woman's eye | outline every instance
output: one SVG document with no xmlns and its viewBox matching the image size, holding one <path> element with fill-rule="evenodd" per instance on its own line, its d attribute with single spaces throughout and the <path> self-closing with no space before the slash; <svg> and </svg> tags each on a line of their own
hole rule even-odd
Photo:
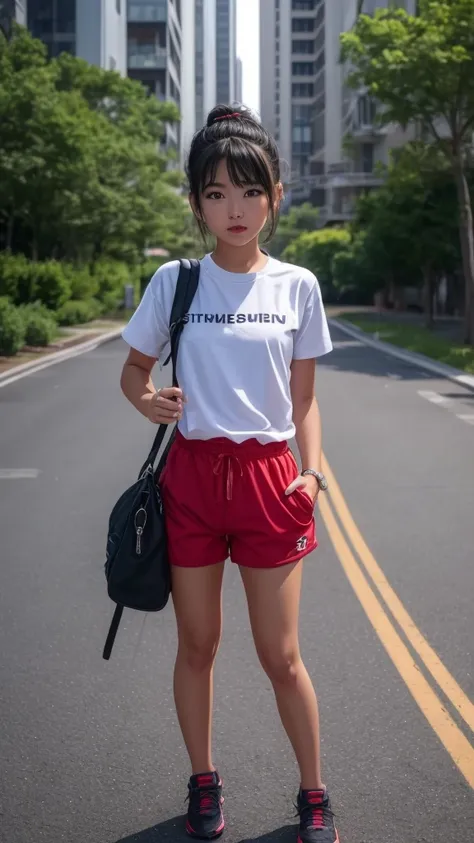
<svg viewBox="0 0 474 843">
<path fill-rule="evenodd" d="M 261 189 L 253 188 L 246 192 L 245 196 L 249 196 L 247 197 L 252 198 L 262 195 L 263 191 Z"/>
<path fill-rule="evenodd" d="M 205 197 L 208 199 L 219 199 L 223 198 L 223 195 L 220 193 L 215 191 L 210 193 Z"/>
</svg>

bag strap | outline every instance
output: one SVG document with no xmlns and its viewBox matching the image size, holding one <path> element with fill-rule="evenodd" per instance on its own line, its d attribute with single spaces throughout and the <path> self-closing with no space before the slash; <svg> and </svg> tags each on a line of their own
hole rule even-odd
<svg viewBox="0 0 474 843">
<path fill-rule="evenodd" d="M 117 603 L 103 650 L 103 660 L 109 660 L 123 612 L 124 606 Z"/>
<path fill-rule="evenodd" d="M 183 259 L 180 262 L 180 268 L 170 318 L 170 339 L 171 351 L 164 363 L 165 367 L 172 360 L 172 378 L 173 386 L 178 387 L 176 370 L 179 345 L 182 332 L 187 320 L 187 315 L 198 287 L 200 272 L 200 261 Z M 139 478 L 147 471 L 153 472 L 156 459 L 160 448 L 170 425 L 163 424 L 159 427 L 147 459 L 140 471 Z"/>
</svg>

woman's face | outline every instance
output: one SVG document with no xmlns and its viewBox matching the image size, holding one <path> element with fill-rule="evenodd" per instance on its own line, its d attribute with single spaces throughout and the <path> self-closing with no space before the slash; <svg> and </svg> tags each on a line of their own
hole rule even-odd
<svg viewBox="0 0 474 843">
<path fill-rule="evenodd" d="M 258 236 L 266 224 L 269 212 L 269 202 L 262 185 L 257 184 L 240 187 L 235 186 L 230 179 L 225 160 L 221 160 L 217 169 L 214 183 L 206 185 L 202 193 L 200 201 L 201 207 L 201 215 L 208 229 L 218 240 L 234 246 L 246 245 Z"/>
</svg>

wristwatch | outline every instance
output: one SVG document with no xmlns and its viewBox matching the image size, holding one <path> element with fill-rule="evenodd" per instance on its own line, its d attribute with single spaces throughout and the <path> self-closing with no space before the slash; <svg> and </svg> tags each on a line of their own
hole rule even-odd
<svg viewBox="0 0 474 843">
<path fill-rule="evenodd" d="M 313 469 L 309 468 L 302 471 L 300 475 L 305 476 L 310 475 L 315 477 L 318 483 L 319 487 L 321 491 L 328 491 L 328 483 L 326 478 L 324 474 Z"/>
</svg>

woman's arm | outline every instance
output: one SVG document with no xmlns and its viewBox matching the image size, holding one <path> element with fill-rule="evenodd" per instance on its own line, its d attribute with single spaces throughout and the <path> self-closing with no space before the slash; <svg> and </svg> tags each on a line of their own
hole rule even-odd
<svg viewBox="0 0 474 843">
<path fill-rule="evenodd" d="M 296 440 L 302 464 L 302 470 L 309 468 L 321 472 L 322 446 L 321 422 L 318 404 L 315 395 L 315 380 L 316 360 L 312 359 L 292 360 L 291 371 L 291 392 L 293 407 L 293 419 L 296 429 Z M 306 485 L 308 493 L 315 499 L 319 491 L 318 481 L 312 475 L 299 478 L 299 485 Z"/>
<path fill-rule="evenodd" d="M 181 389 L 172 387 L 156 390 L 152 381 L 151 372 L 156 362 L 156 358 L 145 355 L 135 349 L 131 348 L 127 359 L 124 365 L 120 382 L 123 393 L 133 405 L 138 410 L 154 424 L 169 424 L 181 419 L 183 410 L 183 395 Z"/>
</svg>

